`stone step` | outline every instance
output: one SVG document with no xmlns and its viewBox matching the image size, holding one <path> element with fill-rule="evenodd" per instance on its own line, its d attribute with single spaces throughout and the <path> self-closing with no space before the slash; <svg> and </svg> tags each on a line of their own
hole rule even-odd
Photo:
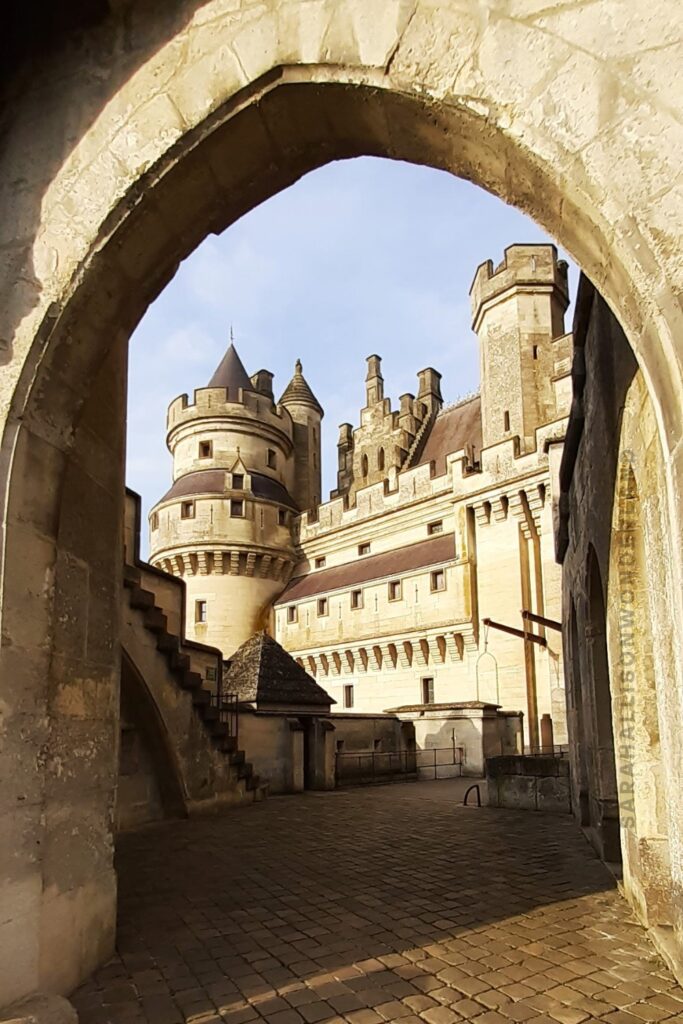
<svg viewBox="0 0 683 1024">
<path fill-rule="evenodd" d="M 173 654 L 179 650 L 180 643 L 179 639 L 176 635 L 163 631 L 158 634 L 157 639 L 157 649 L 162 652 L 168 654 Z"/>
<path fill-rule="evenodd" d="M 192 695 L 193 703 L 199 707 L 203 707 L 209 704 L 211 700 L 211 692 L 208 690 L 201 687 L 192 690 Z"/>
<path fill-rule="evenodd" d="M 175 671 L 186 671 L 190 669 L 191 663 L 190 656 L 177 650 L 171 652 L 169 659 L 170 668 Z"/>
<path fill-rule="evenodd" d="M 146 610 L 153 608 L 155 604 L 155 596 L 153 592 L 144 589 L 138 586 L 133 586 L 129 598 L 129 603 L 132 608 Z"/>
<path fill-rule="evenodd" d="M 181 687 L 188 690 L 195 690 L 201 688 L 203 681 L 202 677 L 199 673 L 192 671 L 185 671 L 181 678 Z"/>
<path fill-rule="evenodd" d="M 145 627 L 151 631 L 157 633 L 167 632 L 166 629 L 168 621 L 166 616 L 163 612 L 162 609 L 155 605 L 145 613 L 144 618 Z"/>
</svg>

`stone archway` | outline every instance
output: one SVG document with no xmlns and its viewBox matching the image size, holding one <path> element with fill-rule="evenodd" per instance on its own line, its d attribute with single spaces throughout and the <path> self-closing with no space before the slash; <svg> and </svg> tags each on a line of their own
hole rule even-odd
<svg viewBox="0 0 683 1024">
<path fill-rule="evenodd" d="M 618 54 L 605 53 L 604 1 L 566 19 L 560 3 L 514 15 L 472 2 L 283 0 L 237 10 L 229 0 L 189 0 L 178 13 L 156 5 L 122 5 L 74 39 L 58 37 L 29 80 L 21 70 L 6 89 L 8 141 L 2 163 L 2 219 L 9 270 L 1 288 L 3 545 L 1 670 L 9 733 L 23 739 L 8 755 L 18 789 L 9 795 L 9 843 L 18 853 L 8 878 L 12 896 L 1 939 L 18 952 L 1 986 L 8 999 L 40 987 L 66 992 L 104 956 L 112 941 L 115 893 L 110 829 L 115 773 L 125 356 L 128 333 L 185 256 L 208 232 L 221 230 L 260 201 L 330 159 L 369 153 L 431 164 L 468 178 L 532 215 L 574 256 L 615 310 L 640 361 L 660 430 L 672 530 L 681 525 L 673 481 L 680 468 L 683 378 L 675 337 L 680 279 L 675 232 L 683 202 L 674 192 L 677 114 L 666 98 L 672 64 L 661 60 L 662 32 L 672 30 L 644 0 L 633 0 L 633 16 L 621 24 Z M 67 775 L 61 769 L 66 752 L 87 732 L 88 756 L 72 757 Z M 680 582 L 680 544 L 672 544 L 673 573 Z M 82 823 L 77 844 L 65 824 L 76 815 Z M 618 64 L 622 52 L 632 53 L 632 68 Z"/>
</svg>

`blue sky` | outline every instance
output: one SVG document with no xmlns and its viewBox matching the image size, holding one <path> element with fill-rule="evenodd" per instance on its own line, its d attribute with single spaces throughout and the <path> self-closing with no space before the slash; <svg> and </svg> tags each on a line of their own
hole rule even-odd
<svg viewBox="0 0 683 1024">
<path fill-rule="evenodd" d="M 231 324 L 238 350 L 249 373 L 264 367 L 274 372 L 277 398 L 290 378 L 296 357 L 301 358 L 305 376 L 323 406 L 323 496 L 335 485 L 337 426 L 346 420 L 356 425 L 364 397 L 365 356 L 376 352 L 383 357 L 384 392 L 395 402 L 404 391 L 416 392 L 416 371 L 430 364 L 443 373 L 442 390 L 448 403 L 478 387 L 479 361 L 476 335 L 471 332 L 468 290 L 478 264 L 489 258 L 498 263 L 507 244 L 549 240 L 536 223 L 477 187 L 442 171 L 372 157 L 329 163 L 252 211 L 220 236 L 209 236 L 188 258 L 142 320 L 131 339 L 130 362 L 127 483 L 143 497 L 143 516 L 169 485 L 172 461 L 164 443 L 166 405 L 177 395 L 205 386 L 228 345 Z M 570 262 L 572 293 L 578 275 Z"/>
</svg>

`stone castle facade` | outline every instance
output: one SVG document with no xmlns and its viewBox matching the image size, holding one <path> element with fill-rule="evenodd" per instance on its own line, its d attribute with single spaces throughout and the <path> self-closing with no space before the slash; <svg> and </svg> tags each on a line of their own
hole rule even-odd
<svg viewBox="0 0 683 1024">
<path fill-rule="evenodd" d="M 187 636 L 218 646 L 228 658 L 255 630 L 269 630 L 344 708 L 370 712 L 452 702 L 483 701 L 524 712 L 526 743 L 540 746 L 542 716 L 551 716 L 555 743 L 566 743 L 566 718 L 560 633 L 541 625 L 528 624 L 540 643 L 484 624 L 486 619 L 521 631 L 522 609 L 549 620 L 561 619 L 561 581 L 553 544 L 553 468 L 559 464 L 570 401 L 571 336 L 563 329 L 568 300 L 567 271 L 552 245 L 513 245 L 495 270 L 489 261 L 478 268 L 471 290 L 473 326 L 481 345 L 481 392 L 444 407 L 439 373 L 430 367 L 419 372 L 417 394 L 401 396 L 396 410 L 385 396 L 379 356 L 369 356 L 360 426 L 341 425 L 338 446 L 338 483 L 328 502 L 321 502 L 320 422 L 324 413 L 297 363 L 294 376 L 276 404 L 268 371 L 248 375 L 232 344 L 207 387 L 173 400 L 168 413 L 168 445 L 174 460 L 173 485 L 150 513 L 152 563 L 186 580 Z"/>
</svg>

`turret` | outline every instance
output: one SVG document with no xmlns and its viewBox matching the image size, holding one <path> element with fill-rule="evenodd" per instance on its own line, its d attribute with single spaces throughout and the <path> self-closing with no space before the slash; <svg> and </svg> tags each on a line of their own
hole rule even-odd
<svg viewBox="0 0 683 1024">
<path fill-rule="evenodd" d="M 301 361 L 297 359 L 294 374 L 280 400 L 280 405 L 290 413 L 293 423 L 294 459 L 294 475 L 292 489 L 292 495 L 300 511 L 316 507 L 321 501 L 321 423 L 324 412 L 303 375 Z"/>
<path fill-rule="evenodd" d="M 370 408 L 384 400 L 384 382 L 381 372 L 381 357 L 375 354 L 367 357 L 366 392 L 366 408 Z"/>
<path fill-rule="evenodd" d="M 272 374 L 263 369 L 250 378 L 232 343 L 206 387 L 195 391 L 192 402 L 183 394 L 169 405 L 167 443 L 173 458 L 173 485 L 150 512 L 150 561 L 159 567 L 183 578 L 186 584 L 186 633 L 190 638 L 217 646 L 226 658 L 256 631 L 268 627 L 272 604 L 288 580 L 295 560 L 290 528 L 298 507 L 292 493 L 295 478 L 294 437 L 296 425 L 288 409 L 276 406 L 272 399 Z"/>
<path fill-rule="evenodd" d="M 491 260 L 479 266 L 470 291 L 473 325 L 480 342 L 483 447 L 487 447 L 508 438 L 519 436 L 521 451 L 529 451 L 535 447 L 535 431 L 541 425 L 560 418 L 553 381 L 557 343 L 564 335 L 564 316 L 568 303 L 567 264 L 557 259 L 556 247 L 547 243 L 508 246 L 502 263 L 494 269 Z"/>
</svg>

